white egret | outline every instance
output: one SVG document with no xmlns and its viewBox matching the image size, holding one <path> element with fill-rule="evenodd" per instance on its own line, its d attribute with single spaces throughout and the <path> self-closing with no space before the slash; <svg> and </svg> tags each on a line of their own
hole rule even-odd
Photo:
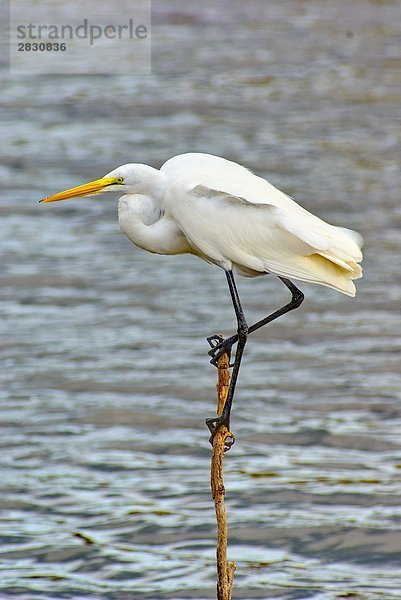
<svg viewBox="0 0 401 600">
<path fill-rule="evenodd" d="M 214 363 L 223 352 L 237 342 L 237 347 L 228 397 L 221 417 L 206 420 L 212 435 L 223 422 L 229 428 L 230 413 L 241 360 L 248 334 L 299 306 L 305 296 L 288 278 L 324 285 L 350 296 L 356 295 L 354 281 L 363 275 L 360 267 L 362 238 L 357 232 L 328 224 L 306 210 L 269 183 L 238 164 L 217 156 L 198 153 L 189 153 L 176 156 L 165 162 L 159 170 L 143 164 L 124 164 L 97 180 L 47 197 L 40 202 L 50 202 L 107 192 L 124 192 L 118 203 L 118 214 L 120 229 L 134 244 L 150 252 L 161 254 L 191 253 L 224 269 L 237 319 L 237 334 L 223 340 L 218 335 L 207 338 L 212 348 L 209 353 Z M 293 295 L 290 302 L 270 315 L 248 327 L 235 283 L 234 272 L 244 276 L 252 277 L 270 273 L 278 276 Z"/>
</svg>

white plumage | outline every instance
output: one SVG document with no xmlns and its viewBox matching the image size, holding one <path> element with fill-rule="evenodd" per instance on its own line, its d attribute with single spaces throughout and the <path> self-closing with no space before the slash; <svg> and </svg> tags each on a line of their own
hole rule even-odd
<svg viewBox="0 0 401 600">
<path fill-rule="evenodd" d="M 119 202 L 119 225 L 130 240 L 143 249 L 160 254 L 192 253 L 211 263 L 246 276 L 256 276 L 268 273 L 327 286 L 351 296 L 355 295 L 354 280 L 362 276 L 361 261 L 362 237 L 352 230 L 330 225 L 301 207 L 295 201 L 263 179 L 238 164 L 213 155 L 197 153 L 187 153 L 170 158 L 159 170 L 140 164 L 128 164 L 117 168 L 101 179 L 46 198 L 44 203 L 76 196 L 89 195 L 106 191 L 125 191 Z"/>
<path fill-rule="evenodd" d="M 123 191 L 118 208 L 120 229 L 138 246 L 153 253 L 168 254 L 190 253 L 224 268 L 237 320 L 237 333 L 225 339 L 218 335 L 209 338 L 211 362 L 215 364 L 223 353 L 230 353 L 233 345 L 237 344 L 228 393 L 221 416 L 205 420 L 213 436 L 223 423 L 229 428 L 232 403 L 241 362 L 248 335 L 299 306 L 305 296 L 292 282 L 292 278 L 329 287 L 351 296 L 355 296 L 354 280 L 362 276 L 361 236 L 354 231 L 330 225 L 307 211 L 266 181 L 236 163 L 208 154 L 191 153 L 177 156 L 169 160 L 158 170 L 146 165 L 129 164 L 119 167 L 102 178 L 46 198 L 42 202 L 50 202 L 109 191 Z M 235 282 L 233 271 L 251 277 L 269 273 L 276 274 L 291 292 L 292 301 L 249 327 L 246 321 Z M 226 445 L 227 450 L 233 442 L 232 438 Z"/>
</svg>

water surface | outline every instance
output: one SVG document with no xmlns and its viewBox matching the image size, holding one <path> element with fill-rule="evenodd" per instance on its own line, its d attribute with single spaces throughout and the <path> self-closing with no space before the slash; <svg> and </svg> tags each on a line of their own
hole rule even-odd
<svg viewBox="0 0 401 600">
<path fill-rule="evenodd" d="M 38 198 L 102 175 L 121 163 L 137 161 L 158 166 L 173 154 L 194 150 L 220 154 L 245 164 L 325 219 L 360 231 L 365 236 L 365 278 L 359 282 L 356 300 L 316 286 L 301 285 L 307 299 L 300 309 L 253 336 L 247 348 L 231 423 L 238 440 L 226 459 L 226 483 L 230 530 L 229 555 L 237 564 L 234 598 L 401 599 L 400 559 L 401 385 L 400 173 L 397 153 L 399 142 L 401 13 L 398 2 L 357 0 L 346 8 L 339 1 L 227 2 L 154 2 L 153 71 L 152 76 L 2 78 L 1 166 L 1 399 L 0 594 L 1 598 L 204 599 L 215 598 L 214 513 L 209 491 L 210 449 L 203 420 L 214 413 L 216 372 L 208 362 L 205 337 L 217 331 L 232 332 L 234 320 L 223 272 L 191 257 L 159 257 L 140 252 L 120 234 L 116 220 L 116 199 L 110 196 L 46 206 L 37 205 Z M 239 281 L 240 290 L 250 323 L 285 303 L 289 296 L 276 278 Z"/>
</svg>

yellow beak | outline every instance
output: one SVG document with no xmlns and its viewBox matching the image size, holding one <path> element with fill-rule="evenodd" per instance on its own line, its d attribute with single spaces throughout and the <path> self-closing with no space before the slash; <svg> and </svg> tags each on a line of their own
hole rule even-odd
<svg viewBox="0 0 401 600">
<path fill-rule="evenodd" d="M 110 185 L 118 183 L 118 179 L 116 178 L 105 177 L 100 179 L 89 182 L 80 186 L 68 189 L 47 197 L 41 200 L 40 199 L 40 203 L 54 202 L 76 197 L 79 197 L 97 194 L 103 191 L 104 188 Z"/>
</svg>

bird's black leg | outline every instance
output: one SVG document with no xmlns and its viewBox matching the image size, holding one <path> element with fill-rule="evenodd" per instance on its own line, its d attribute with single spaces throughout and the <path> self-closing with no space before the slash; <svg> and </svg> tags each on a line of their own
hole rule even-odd
<svg viewBox="0 0 401 600">
<path fill-rule="evenodd" d="M 238 342 L 235 357 L 229 388 L 225 404 L 221 415 L 217 417 L 206 419 L 206 423 L 212 435 L 211 442 L 218 427 L 224 424 L 229 431 L 230 425 L 230 413 L 241 362 L 244 349 L 246 344 L 248 333 L 248 326 L 245 319 L 239 296 L 232 271 L 228 270 L 226 275 L 233 304 L 237 319 L 237 333 L 234 341 L 228 345 L 224 345 L 224 349 L 222 353 L 230 349 L 234 342 Z M 217 339 L 214 335 L 210 340 Z M 229 337 L 227 341 L 233 339 Z"/>
<path fill-rule="evenodd" d="M 279 278 L 286 286 L 290 291 L 292 295 L 291 301 L 283 307 L 274 312 L 270 315 L 254 324 L 249 328 L 249 334 L 269 323 L 279 317 L 299 307 L 302 303 L 304 299 L 304 295 L 302 291 L 297 288 L 290 280 L 285 278 L 279 277 Z"/>
<path fill-rule="evenodd" d="M 304 295 L 291 281 L 285 278 L 279 277 L 279 278 L 291 292 L 292 296 L 291 301 L 287 304 L 261 320 L 252 325 L 248 329 L 248 334 L 252 333 L 258 329 L 287 313 L 299 307 L 303 301 Z M 209 353 L 212 358 L 211 363 L 215 364 L 220 356 L 229 348 L 238 341 L 238 333 L 219 342 L 216 335 L 209 339 L 212 339 L 219 343 L 215 343 Z"/>
</svg>

